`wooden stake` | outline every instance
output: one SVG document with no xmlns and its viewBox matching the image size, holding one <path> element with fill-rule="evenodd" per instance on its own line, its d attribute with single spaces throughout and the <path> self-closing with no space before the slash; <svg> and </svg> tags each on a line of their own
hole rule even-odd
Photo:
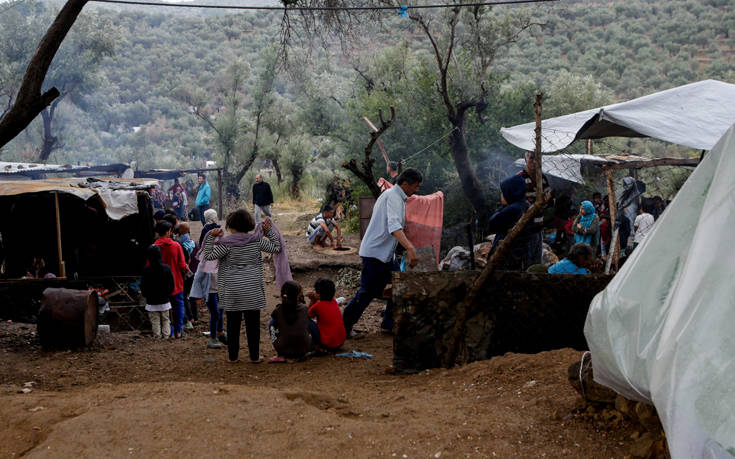
<svg viewBox="0 0 735 459">
<path fill-rule="evenodd" d="M 617 205 L 615 191 L 614 170 L 610 168 L 604 168 L 607 183 L 610 220 L 613 229 L 614 228 L 617 216 Z M 610 250 L 608 255 L 609 259 L 612 258 L 616 266 L 618 266 L 619 254 L 619 246 L 617 239 L 619 236 L 619 232 L 614 229 L 613 236 L 613 240 L 611 240 Z M 606 274 L 608 274 L 610 265 L 608 262 L 606 269 Z"/>
<path fill-rule="evenodd" d="M 486 266 L 474 282 L 468 292 L 463 303 L 460 303 L 456 321 L 450 336 L 450 344 L 443 363 L 447 367 L 455 366 L 466 327 L 467 318 L 476 307 L 476 300 L 479 293 L 482 288 L 510 248 L 513 241 L 537 214 L 542 211 L 551 194 L 543 194 L 541 151 L 541 108 L 544 94 L 538 92 L 534 105 L 534 110 L 536 117 L 536 140 L 534 160 L 536 164 L 536 201 L 523 215 L 498 245 L 495 251 L 488 261 Z"/>
<path fill-rule="evenodd" d="M 65 265 L 63 259 L 62 247 L 61 234 L 61 230 L 60 213 L 58 192 L 54 192 L 55 208 L 56 226 L 57 246 L 59 265 L 59 277 L 64 278 L 66 277 L 65 269 Z"/>
<path fill-rule="evenodd" d="M 543 185 L 542 162 L 541 154 L 542 156 L 542 111 L 543 93 L 537 93 L 534 105 L 535 120 L 536 124 L 535 131 L 535 148 L 534 161 L 536 165 L 536 175 L 535 179 L 536 191 L 536 200 L 541 202 L 543 195 Z"/>
</svg>

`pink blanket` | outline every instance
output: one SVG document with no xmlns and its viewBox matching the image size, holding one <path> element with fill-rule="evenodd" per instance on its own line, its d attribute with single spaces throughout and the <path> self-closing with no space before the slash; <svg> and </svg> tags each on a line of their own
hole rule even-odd
<svg viewBox="0 0 735 459">
<path fill-rule="evenodd" d="M 405 232 L 407 237 L 416 248 L 432 245 L 434 249 L 438 264 L 441 244 L 441 239 L 443 223 L 443 213 L 444 197 L 443 192 L 439 191 L 429 195 L 414 195 L 408 198 L 406 202 L 406 225 Z M 382 178 L 378 181 L 378 185 L 383 191 L 392 187 L 389 182 Z"/>
</svg>

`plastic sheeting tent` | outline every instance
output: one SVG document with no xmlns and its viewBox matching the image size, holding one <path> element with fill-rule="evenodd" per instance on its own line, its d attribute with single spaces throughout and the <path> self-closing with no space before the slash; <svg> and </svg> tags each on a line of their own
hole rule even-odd
<svg viewBox="0 0 735 459">
<path fill-rule="evenodd" d="M 649 137 L 702 150 L 709 150 L 735 121 L 735 85 L 713 80 L 706 80 L 655 93 L 632 100 L 549 119 L 542 121 L 542 152 L 553 152 L 563 149 L 578 139 L 594 139 L 613 136 L 626 137 Z M 528 123 L 500 130 L 506 140 L 520 148 L 533 151 L 535 145 L 535 123 Z"/>
<path fill-rule="evenodd" d="M 733 125 L 695 170 L 643 242 L 634 252 L 605 290 L 596 296 L 590 307 L 585 326 L 585 333 L 592 355 L 595 380 L 632 399 L 652 403 L 656 408 L 662 421 L 672 457 L 735 457 L 735 332 L 735 259 L 730 251 L 735 245 L 735 132 Z"/>
</svg>

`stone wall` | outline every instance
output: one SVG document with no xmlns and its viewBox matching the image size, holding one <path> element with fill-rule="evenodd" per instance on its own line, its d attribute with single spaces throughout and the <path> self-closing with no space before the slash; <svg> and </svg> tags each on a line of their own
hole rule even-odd
<svg viewBox="0 0 735 459">
<path fill-rule="evenodd" d="M 607 285 L 612 276 L 594 275 L 556 275 L 510 272 L 495 272 L 479 296 L 481 302 L 468 319 L 459 360 L 466 362 L 485 359 L 508 352 L 533 353 L 567 347 L 586 349 L 583 327 L 589 305 L 593 297 Z M 450 345 L 449 336 L 469 286 L 478 272 L 458 271 L 427 273 L 395 273 L 393 281 L 393 300 L 395 304 L 394 367 L 399 371 L 409 372 L 441 366 L 443 357 Z"/>
</svg>

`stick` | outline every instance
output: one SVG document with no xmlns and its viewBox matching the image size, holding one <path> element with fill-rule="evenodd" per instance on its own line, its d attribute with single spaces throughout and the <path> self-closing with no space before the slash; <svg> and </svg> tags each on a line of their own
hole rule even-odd
<svg viewBox="0 0 735 459">
<path fill-rule="evenodd" d="M 535 131 L 535 148 L 534 161 L 536 165 L 536 175 L 535 179 L 536 191 L 536 200 L 541 201 L 543 194 L 543 180 L 541 151 L 542 111 L 543 93 L 537 93 L 534 105 L 535 120 L 536 124 Z"/>
<path fill-rule="evenodd" d="M 604 273 L 609 275 L 614 254 L 618 248 L 619 228 L 616 228 L 613 233 L 611 244 L 611 246 L 608 250 L 608 257 L 607 259 Z"/>
<path fill-rule="evenodd" d="M 387 166 L 389 162 L 389 158 L 381 142 L 378 138 L 377 143 Z M 378 128 L 366 117 L 363 117 L 363 119 L 370 127 L 373 131 L 374 132 L 378 132 Z"/>
<path fill-rule="evenodd" d="M 58 192 L 54 192 L 55 208 L 56 226 L 57 246 L 59 265 L 59 277 L 66 278 L 65 265 L 63 261 L 62 245 L 61 236 L 61 231 L 60 214 Z"/>
<path fill-rule="evenodd" d="M 614 229 L 617 216 L 617 202 L 615 192 L 615 186 L 613 169 L 609 168 L 604 168 L 608 190 L 608 200 L 611 223 Z M 613 258 L 616 266 L 618 265 L 619 255 L 618 232 L 616 229 L 613 236 L 613 241 L 611 241 L 611 249 L 609 254 L 609 258 Z M 606 270 L 606 274 L 610 272 Z"/>
<path fill-rule="evenodd" d="M 450 345 L 443 364 L 448 367 L 453 366 L 456 362 L 460 342 L 465 330 L 467 318 L 476 307 L 475 303 L 477 296 L 489 277 L 494 271 L 510 248 L 513 241 L 533 218 L 539 210 L 543 208 L 550 194 L 546 194 L 529 208 L 526 211 L 521 218 L 498 245 L 496 250 L 489 259 L 486 266 L 481 273 L 476 279 L 469 290 L 463 303 L 459 303 L 456 322 L 450 335 Z"/>
</svg>

